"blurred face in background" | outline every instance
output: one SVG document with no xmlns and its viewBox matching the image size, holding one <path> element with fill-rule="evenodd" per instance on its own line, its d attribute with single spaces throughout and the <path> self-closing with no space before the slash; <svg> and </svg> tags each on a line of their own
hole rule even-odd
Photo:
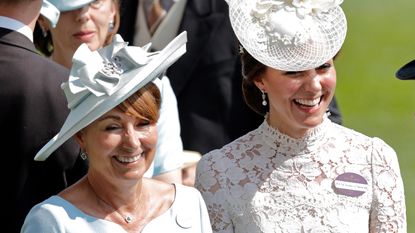
<svg viewBox="0 0 415 233">
<path fill-rule="evenodd" d="M 82 43 L 86 43 L 91 50 L 96 50 L 104 46 L 107 36 L 109 32 L 111 23 L 114 23 L 116 11 L 116 6 L 113 0 L 97 0 L 79 9 L 70 11 L 62 12 L 56 27 L 50 29 L 52 36 L 54 50 L 52 56 L 52 60 L 59 61 L 65 58 L 71 58 L 76 50 Z"/>
</svg>

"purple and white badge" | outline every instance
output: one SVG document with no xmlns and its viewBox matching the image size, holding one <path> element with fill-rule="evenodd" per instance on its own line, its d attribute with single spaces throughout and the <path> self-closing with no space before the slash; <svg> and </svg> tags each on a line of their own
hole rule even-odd
<svg viewBox="0 0 415 233">
<path fill-rule="evenodd" d="M 365 193 L 368 189 L 368 185 L 366 179 L 360 175 L 355 173 L 348 172 L 340 175 L 334 180 L 334 189 L 335 193 L 352 197 L 356 197 L 360 196 Z"/>
</svg>

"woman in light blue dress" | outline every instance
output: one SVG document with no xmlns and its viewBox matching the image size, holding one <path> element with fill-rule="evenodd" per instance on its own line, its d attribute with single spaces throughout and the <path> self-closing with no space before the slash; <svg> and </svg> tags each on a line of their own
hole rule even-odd
<svg viewBox="0 0 415 233">
<path fill-rule="evenodd" d="M 62 85 L 71 111 L 60 132 L 41 149 L 34 159 L 43 161 L 57 148 L 71 137 L 75 138 L 81 149 L 81 156 L 89 161 L 89 168 L 86 176 L 76 183 L 58 194 L 33 207 L 27 216 L 21 231 L 22 233 L 73 232 L 106 232 L 110 233 L 125 232 L 172 232 L 211 233 L 210 222 L 205 204 L 199 192 L 194 188 L 176 184 L 169 184 L 144 177 L 154 158 L 157 141 L 157 122 L 162 99 L 159 91 L 160 77 L 166 69 L 184 53 L 187 39 L 186 33 L 182 33 L 161 51 L 152 54 L 140 47 L 128 46 L 118 34 L 109 46 L 93 52 L 83 43 L 75 53 L 69 80 Z"/>
</svg>

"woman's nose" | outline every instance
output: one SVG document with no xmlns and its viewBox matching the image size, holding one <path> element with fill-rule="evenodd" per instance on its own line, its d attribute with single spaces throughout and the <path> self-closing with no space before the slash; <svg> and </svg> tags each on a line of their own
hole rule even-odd
<svg viewBox="0 0 415 233">
<path fill-rule="evenodd" d="M 141 143 L 139 138 L 140 138 L 138 134 L 140 133 L 138 132 L 133 129 L 128 129 L 124 136 L 123 145 L 125 148 L 129 148 L 129 150 L 136 149 L 137 149 L 140 147 Z"/>
<path fill-rule="evenodd" d="M 322 86 L 320 82 L 321 81 L 321 77 L 318 73 L 313 70 L 307 72 L 307 77 L 305 77 L 305 81 L 303 85 L 304 90 L 312 92 L 319 91 L 322 89 Z"/>
<path fill-rule="evenodd" d="M 84 6 L 78 9 L 77 9 L 75 13 L 77 14 L 77 21 L 82 22 L 86 22 L 89 18 L 90 17 L 89 12 L 89 4 L 88 4 Z"/>
</svg>

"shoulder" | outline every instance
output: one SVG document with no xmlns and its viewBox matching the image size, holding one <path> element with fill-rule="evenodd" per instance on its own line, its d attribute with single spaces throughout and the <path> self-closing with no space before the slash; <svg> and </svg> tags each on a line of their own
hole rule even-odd
<svg viewBox="0 0 415 233">
<path fill-rule="evenodd" d="M 388 161 L 395 160 L 397 156 L 395 150 L 381 138 L 368 136 L 364 134 L 349 128 L 335 124 L 335 130 L 331 132 L 334 138 L 348 144 L 348 146 L 357 149 L 366 150 L 369 157 L 368 160 L 375 164 L 384 163 L 388 163 Z"/>
<path fill-rule="evenodd" d="M 11 53 L 10 57 L 6 54 L 0 55 L 0 68 L 9 71 L 0 75 L 1 78 L 5 81 L 10 80 L 10 82 L 18 83 L 20 87 L 29 86 L 31 91 L 36 90 L 48 89 L 48 86 L 52 86 L 54 89 L 58 89 L 60 92 L 60 84 L 68 79 L 69 75 L 69 70 L 45 57 L 32 51 L 17 48 L 9 52 Z M 5 51 L 1 48 L 2 53 Z"/>
<path fill-rule="evenodd" d="M 183 204 L 189 201 L 190 200 L 194 201 L 198 200 L 198 202 L 204 202 L 200 193 L 197 189 L 193 187 L 187 186 L 180 184 L 175 184 L 176 192 L 176 200 L 177 200 L 184 203 Z M 196 202 L 192 203 L 195 204 Z"/>
<path fill-rule="evenodd" d="M 48 199 L 34 206 L 27 215 L 22 228 L 22 232 L 52 232 L 51 229 L 54 228 L 58 228 L 61 224 L 60 217 L 67 215 L 64 206 L 63 199 L 56 196 L 53 196 Z"/>
<path fill-rule="evenodd" d="M 241 156 L 243 154 L 248 150 L 258 145 L 258 142 L 261 142 L 261 133 L 259 128 L 244 135 L 225 145 L 222 148 L 213 150 L 203 155 L 201 160 L 202 163 L 209 162 L 214 162 L 228 160 L 232 160 L 237 157 Z"/>
<path fill-rule="evenodd" d="M 352 145 L 360 145 L 365 147 L 369 147 L 372 145 L 374 138 L 350 128 L 344 127 L 346 126 L 339 125 L 335 123 L 332 123 L 332 127 L 330 131 L 330 135 L 331 137 L 336 139 L 339 141 L 343 141 L 348 143 Z"/>
</svg>

